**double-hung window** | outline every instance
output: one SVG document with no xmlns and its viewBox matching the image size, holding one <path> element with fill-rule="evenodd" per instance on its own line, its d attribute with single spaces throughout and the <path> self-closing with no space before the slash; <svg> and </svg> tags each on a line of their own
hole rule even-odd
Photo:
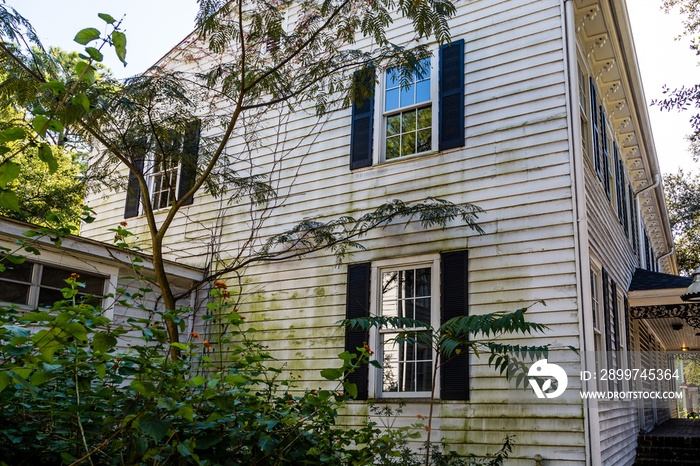
<svg viewBox="0 0 700 466">
<path fill-rule="evenodd" d="M 367 167 L 377 163 L 399 159 L 414 155 L 457 148 L 465 146 L 464 87 L 464 40 L 457 40 L 440 48 L 439 53 L 420 61 L 418 69 L 413 75 L 401 77 L 398 68 L 391 68 L 381 72 L 369 66 L 356 71 L 353 77 L 354 100 L 352 107 L 352 121 L 350 144 L 350 169 Z"/>
<path fill-rule="evenodd" d="M 349 381 L 357 385 L 358 399 L 429 397 L 434 384 L 438 398 L 445 400 L 468 400 L 468 350 L 440 363 L 440 370 L 435 372 L 435 354 L 429 342 L 431 330 L 453 318 L 468 315 L 468 294 L 467 251 L 460 250 L 419 257 L 348 265 L 346 318 L 351 319 L 372 316 L 408 317 L 426 325 L 412 328 L 417 332 L 416 342 L 397 342 L 396 338 L 400 328 L 389 327 L 370 331 L 357 327 L 345 329 L 345 349 L 356 354 L 357 348 L 369 343 L 381 368 L 362 366 L 347 376 Z"/>
<path fill-rule="evenodd" d="M 433 147 L 433 102 L 431 97 L 433 93 L 433 83 L 430 58 L 421 59 L 419 68 L 422 72 L 409 76 L 407 81 L 403 83 L 398 69 L 394 68 L 390 69 L 385 73 L 384 104 L 383 119 L 385 123 L 384 144 L 384 159 L 388 160 L 431 151 Z"/>
<path fill-rule="evenodd" d="M 377 349 L 382 367 L 381 373 L 380 392 L 382 396 L 398 396 L 402 397 L 421 396 L 429 396 L 433 383 L 434 356 L 430 341 L 430 329 L 439 327 L 438 288 L 438 275 L 437 260 L 432 263 L 383 268 L 378 270 L 379 285 L 378 296 L 378 312 L 381 316 L 410 318 L 425 324 L 425 326 L 413 328 L 417 333 L 416 342 L 399 342 L 395 340 L 401 329 L 391 328 L 383 328 L 378 331 Z"/>
<path fill-rule="evenodd" d="M 165 209 L 181 198 L 195 185 L 200 138 L 200 124 L 199 120 L 194 120 L 185 128 L 184 132 L 178 134 L 173 131 L 173 137 L 166 137 L 158 141 L 144 141 L 134 146 L 131 156 L 131 161 L 137 171 L 143 174 L 150 193 L 148 200 L 154 210 Z M 142 201 L 141 188 L 136 173 L 130 172 L 127 186 L 124 218 L 136 217 L 143 212 L 140 205 Z M 193 197 L 189 197 L 185 205 L 192 204 Z"/>
<path fill-rule="evenodd" d="M 154 160 L 149 180 L 152 200 L 152 205 L 155 210 L 169 207 L 176 199 L 177 188 L 178 188 L 180 165 L 178 161 L 173 158 L 164 157 L 160 157 Z"/>
</svg>

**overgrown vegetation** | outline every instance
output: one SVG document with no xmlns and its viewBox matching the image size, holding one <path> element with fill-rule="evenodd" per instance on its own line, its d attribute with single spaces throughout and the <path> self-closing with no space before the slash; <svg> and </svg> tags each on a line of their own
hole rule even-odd
<svg viewBox="0 0 700 466">
<path fill-rule="evenodd" d="M 418 437 L 424 423 L 394 428 L 382 420 L 394 416 L 393 410 L 374 411 L 374 418 L 357 427 L 341 426 L 337 414 L 357 389 L 344 378 L 359 365 L 369 362 L 370 352 L 365 347 L 338 355 L 342 366 L 326 370 L 323 375 L 335 385 L 333 389 L 300 390 L 294 377 L 275 364 L 266 347 L 253 340 L 255 330 L 245 324 L 245 317 L 231 307 L 225 283 L 218 281 L 213 291 L 209 317 L 215 325 L 226 325 L 228 330 L 222 340 L 210 342 L 193 331 L 186 343 L 169 343 L 164 321 L 171 318 L 184 331 L 185 323 L 180 312 L 152 312 L 150 318 L 128 320 L 126 325 L 113 325 L 100 308 L 78 300 L 80 277 L 76 273 L 65 279 L 64 299 L 51 307 L 24 313 L 13 307 L 0 307 L 0 464 L 200 464 L 285 465 L 314 464 L 345 465 L 396 464 L 423 464 L 407 442 Z M 507 437 L 504 446 L 490 461 L 460 456 L 444 447 L 433 449 L 424 464 L 459 466 L 478 464 L 500 465 L 512 450 L 513 439 Z M 520 327 L 522 313 L 500 315 L 488 325 L 494 331 Z M 137 293 L 119 295 L 120 303 L 134 305 L 150 290 L 144 287 Z M 168 345 L 177 345 L 183 357 L 171 359 Z M 216 350 L 226 348 L 225 365 Z"/>
</svg>

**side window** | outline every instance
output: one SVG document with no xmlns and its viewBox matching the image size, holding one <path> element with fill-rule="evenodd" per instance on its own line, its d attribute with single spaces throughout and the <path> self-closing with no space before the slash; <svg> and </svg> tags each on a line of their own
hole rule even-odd
<svg viewBox="0 0 700 466">
<path fill-rule="evenodd" d="M 590 270 L 591 292 L 591 300 L 592 304 L 591 315 L 593 324 L 595 360 L 595 370 L 597 374 L 606 367 L 605 350 L 605 343 L 603 337 L 603 299 L 602 292 L 603 288 L 601 270 L 596 265 L 592 265 Z M 605 388 L 600 386 L 598 382 L 598 388 Z"/>
<path fill-rule="evenodd" d="M 600 142 L 601 142 L 601 132 L 599 119 L 597 91 L 592 77 L 589 77 L 589 83 L 590 113 L 592 133 L 592 158 L 593 156 L 595 170 L 601 180 L 602 180 L 602 166 Z"/>
<path fill-rule="evenodd" d="M 584 154 L 584 157 L 586 157 L 593 162 L 591 158 L 592 154 L 590 148 L 590 131 L 588 114 L 587 110 L 588 106 L 587 102 L 589 98 L 588 93 L 588 89 L 585 70 L 580 62 L 578 64 L 578 80 L 579 102 L 579 107 L 581 130 L 581 142 Z"/>
</svg>

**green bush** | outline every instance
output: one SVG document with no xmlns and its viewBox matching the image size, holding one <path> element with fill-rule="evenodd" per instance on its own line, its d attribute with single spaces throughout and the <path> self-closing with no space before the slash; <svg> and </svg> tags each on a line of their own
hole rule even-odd
<svg viewBox="0 0 700 466">
<path fill-rule="evenodd" d="M 265 347 L 251 338 L 256 330 L 245 325 L 245 318 L 229 306 L 225 284 L 218 282 L 212 293 L 214 302 L 209 304 L 209 325 L 226 337 L 211 343 L 192 331 L 188 343 L 175 343 L 183 355 L 173 361 L 163 321 L 173 319 L 184 332 L 184 320 L 174 313 L 155 312 L 152 319 L 129 319 L 125 325 L 113 325 L 100 308 L 78 300 L 79 278 L 73 273 L 63 290 L 64 300 L 55 303 L 51 308 L 22 312 L 15 307 L 0 307 L 0 464 L 103 464 L 299 465 L 308 464 L 348 465 L 391 464 L 424 464 L 409 446 L 409 439 L 417 439 L 424 424 L 396 428 L 376 422 L 396 415 L 391 409 L 373 410 L 373 419 L 356 428 L 337 425 L 338 411 L 356 392 L 356 386 L 345 381 L 345 375 L 370 359 L 368 350 L 359 347 L 356 354 L 340 353 L 342 367 L 323 370 L 322 375 L 336 385 L 332 390 L 303 390 L 290 378 L 286 378 Z M 432 451 L 430 464 L 454 466 L 476 464 L 474 459 L 463 458 L 439 448 Z M 116 345 L 128 335 L 139 335 L 137 343 L 120 349 Z M 510 438 L 504 448 L 489 464 L 500 464 L 510 450 Z M 142 295 L 126 295 L 123 304 L 136 300 Z"/>
</svg>

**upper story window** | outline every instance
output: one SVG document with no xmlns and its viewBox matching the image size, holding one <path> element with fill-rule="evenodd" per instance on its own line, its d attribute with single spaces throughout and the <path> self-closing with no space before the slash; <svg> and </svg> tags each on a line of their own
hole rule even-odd
<svg viewBox="0 0 700 466">
<path fill-rule="evenodd" d="M 0 274 L 0 302 L 4 302 L 35 307 L 50 307 L 53 303 L 64 299 L 61 290 L 67 287 L 65 280 L 70 277 L 74 270 L 26 261 L 21 265 L 8 264 L 6 270 Z M 98 275 L 82 272 L 78 272 L 79 276 L 77 281 L 85 284 L 85 288 L 79 288 L 78 299 L 84 301 L 93 295 L 95 297 L 89 300 L 95 305 L 105 293 L 105 278 Z"/>
<path fill-rule="evenodd" d="M 612 174 L 609 148 L 611 143 L 607 123 L 607 119 L 605 113 L 605 107 L 601 104 L 599 108 L 600 114 L 601 142 L 601 154 L 603 161 L 603 171 L 602 175 L 605 192 L 609 200 L 611 200 L 611 186 Z"/>
<path fill-rule="evenodd" d="M 196 120 L 188 124 L 184 132 L 168 140 L 145 142 L 142 147 L 138 147 L 131 159 L 136 169 L 145 176 L 146 183 L 150 192 L 149 200 L 154 211 L 166 208 L 186 194 L 195 184 L 197 172 L 197 165 L 200 137 L 200 122 Z M 143 212 L 141 189 L 137 175 L 129 171 L 124 217 L 129 218 L 137 216 Z M 191 204 L 194 198 L 190 197 L 185 205 Z"/>
<path fill-rule="evenodd" d="M 581 63 L 579 61 L 578 68 L 578 79 L 579 101 L 579 110 L 581 125 L 581 142 L 584 154 L 584 157 L 590 158 L 591 156 L 589 137 L 589 122 L 587 109 L 588 95 L 588 89 L 585 71 Z"/>
<path fill-rule="evenodd" d="M 151 191 L 152 205 L 155 210 L 167 208 L 176 200 L 176 196 L 179 179 L 180 163 L 171 158 L 161 158 L 160 160 L 156 160 L 153 165 L 152 172 L 149 176 L 149 186 Z"/>
<path fill-rule="evenodd" d="M 385 78 L 384 103 L 385 137 L 384 154 L 386 160 L 419 153 L 432 151 L 433 128 L 432 121 L 433 107 L 432 103 L 431 62 L 430 57 L 420 61 L 420 67 L 424 72 L 410 77 L 402 87 L 399 71 L 394 68 L 387 70 Z"/>
<path fill-rule="evenodd" d="M 350 144 L 350 170 L 365 167 L 385 161 L 394 160 L 413 155 L 456 148 L 465 146 L 464 88 L 464 40 L 457 40 L 440 48 L 439 53 L 421 61 L 421 71 L 402 83 L 397 69 L 391 69 L 379 73 L 371 67 L 360 69 L 354 75 L 355 97 L 352 108 L 352 122 Z"/>
<path fill-rule="evenodd" d="M 601 130 L 599 118 L 597 91 L 592 77 L 590 77 L 589 95 L 590 99 L 590 113 L 592 133 L 592 157 L 594 161 L 595 170 L 601 180 L 603 179 L 602 171 L 601 142 Z"/>
</svg>

